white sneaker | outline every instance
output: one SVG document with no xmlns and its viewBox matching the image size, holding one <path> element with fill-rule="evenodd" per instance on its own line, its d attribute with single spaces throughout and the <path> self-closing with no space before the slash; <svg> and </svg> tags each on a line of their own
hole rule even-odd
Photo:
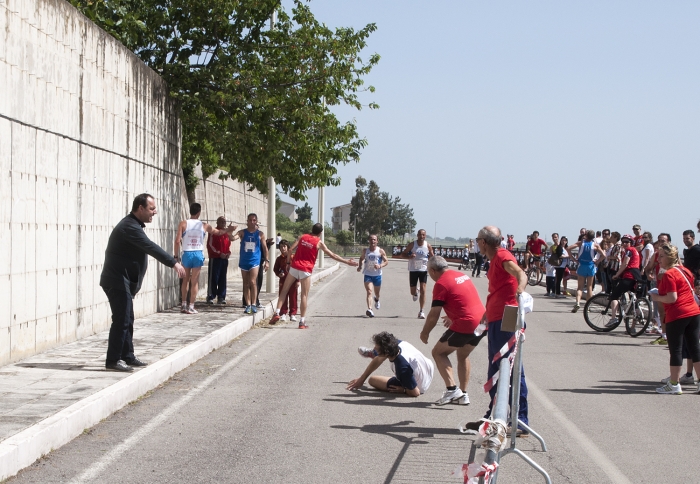
<svg viewBox="0 0 700 484">
<path fill-rule="evenodd" d="M 375 309 L 380 309 L 380 303 L 379 299 L 375 299 Z"/>
<path fill-rule="evenodd" d="M 465 406 L 470 404 L 470 402 L 468 394 L 465 392 L 464 391 L 462 397 L 453 402 L 457 404 L 458 405 L 465 405 Z"/>
<path fill-rule="evenodd" d="M 366 311 L 366 315 L 371 318 L 375 317 L 374 316 L 374 314 L 372 310 L 371 309 L 367 309 Z"/>
<path fill-rule="evenodd" d="M 285 322 L 286 322 L 288 318 L 287 315 L 288 314 L 283 314 L 285 315 L 281 315 L 280 320 L 280 321 Z"/>
<path fill-rule="evenodd" d="M 615 317 L 614 317 L 610 319 L 608 323 L 605 324 L 605 327 L 610 327 L 618 324 L 618 319 Z"/>
<path fill-rule="evenodd" d="M 682 392 L 681 385 L 678 383 L 674 385 L 669 381 L 663 386 L 656 389 L 656 392 L 660 394 L 675 394 L 679 395 L 683 393 Z"/>
<path fill-rule="evenodd" d="M 418 319 L 426 319 L 424 312 L 421 310 L 418 315 Z"/>
<path fill-rule="evenodd" d="M 362 356 L 368 358 L 373 358 L 378 355 L 374 349 L 375 348 L 362 347 L 358 347 L 358 353 Z"/>
<path fill-rule="evenodd" d="M 418 301 L 419 295 L 417 291 L 416 294 L 412 296 L 412 298 L 414 302 Z"/>
<path fill-rule="evenodd" d="M 295 322 L 297 321 L 297 319 L 295 315 L 291 315 L 290 317 L 290 321 Z"/>
<path fill-rule="evenodd" d="M 454 390 L 445 390 L 441 398 L 434 403 L 437 405 L 444 405 L 453 401 L 461 399 L 464 395 L 461 389 L 457 388 Z"/>
<path fill-rule="evenodd" d="M 695 380 L 693 376 L 687 377 L 689 376 L 684 375 L 680 377 L 679 382 L 680 384 L 689 385 L 695 384 Z M 661 383 L 665 384 L 670 382 L 670 376 L 661 380 Z"/>
</svg>

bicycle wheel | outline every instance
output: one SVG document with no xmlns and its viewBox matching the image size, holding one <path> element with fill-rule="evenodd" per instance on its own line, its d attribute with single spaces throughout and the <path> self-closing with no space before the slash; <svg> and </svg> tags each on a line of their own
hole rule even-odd
<svg viewBox="0 0 700 484">
<path fill-rule="evenodd" d="M 610 301 L 608 295 L 603 293 L 599 293 L 586 301 L 583 312 L 585 321 L 590 328 L 598 332 L 607 332 L 611 331 L 621 324 L 621 313 L 619 304 L 616 316 L 618 322 L 608 325 L 612 315 L 609 306 Z"/>
<path fill-rule="evenodd" d="M 648 299 L 644 298 L 639 298 L 635 303 L 633 309 L 634 314 L 625 317 L 625 326 L 628 334 L 633 337 L 637 337 L 645 332 L 651 321 L 651 308 Z"/>
<path fill-rule="evenodd" d="M 533 286 L 534 286 L 538 285 L 541 280 L 541 275 L 540 271 L 536 268 L 534 267 L 530 267 L 526 272 L 528 285 Z"/>
</svg>

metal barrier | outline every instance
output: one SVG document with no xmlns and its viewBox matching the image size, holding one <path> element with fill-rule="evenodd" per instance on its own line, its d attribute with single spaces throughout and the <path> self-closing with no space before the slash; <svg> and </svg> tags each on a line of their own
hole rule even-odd
<svg viewBox="0 0 700 484">
<path fill-rule="evenodd" d="M 516 349 L 513 365 L 511 400 L 509 409 L 507 394 L 508 395 L 511 380 L 510 365 L 508 358 L 502 358 L 500 365 L 499 378 L 491 420 L 510 421 L 510 446 L 501 452 L 488 449 L 484 460 L 485 464 L 499 463 L 501 458 L 510 453 L 518 455 L 543 476 L 547 484 L 551 484 L 551 480 L 546 471 L 533 460 L 516 447 L 517 443 L 516 435 L 518 427 L 525 429 L 541 443 L 543 452 L 547 452 L 546 444 L 541 436 L 530 427 L 518 419 L 519 409 L 520 380 L 522 369 L 522 362 L 524 334 L 520 333 L 516 345 Z M 518 316 L 516 326 L 516 334 L 524 327 L 525 317 L 521 299 L 518 295 Z M 489 483 L 496 484 L 498 476 L 498 466 Z M 480 482 L 484 483 L 482 478 Z"/>
</svg>

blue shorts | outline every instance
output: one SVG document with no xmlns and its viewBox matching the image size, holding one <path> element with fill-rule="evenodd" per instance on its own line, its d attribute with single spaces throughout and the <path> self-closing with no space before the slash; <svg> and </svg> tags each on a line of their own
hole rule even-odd
<svg viewBox="0 0 700 484">
<path fill-rule="evenodd" d="M 202 251 L 196 250 L 194 251 L 184 251 L 182 258 L 182 263 L 183 267 L 190 269 L 191 268 L 201 268 L 204 264 L 204 256 Z"/>
<path fill-rule="evenodd" d="M 239 267 L 240 269 L 245 271 L 249 271 L 256 268 L 260 266 L 259 262 L 251 261 L 240 261 L 239 259 Z"/>
<path fill-rule="evenodd" d="M 592 262 L 584 262 L 580 263 L 576 271 L 577 275 L 584 277 L 591 277 L 595 275 L 596 271 L 596 265 Z"/>
<path fill-rule="evenodd" d="M 379 287 L 381 286 L 382 277 L 381 275 L 375 276 L 364 275 L 364 282 L 367 283 L 372 283 L 374 286 Z"/>
</svg>

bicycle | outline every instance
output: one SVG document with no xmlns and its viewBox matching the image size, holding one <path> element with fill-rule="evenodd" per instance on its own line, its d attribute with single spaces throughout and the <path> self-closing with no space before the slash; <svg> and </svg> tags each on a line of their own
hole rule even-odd
<svg viewBox="0 0 700 484">
<path fill-rule="evenodd" d="M 615 329 L 624 321 L 627 334 L 633 337 L 637 337 L 644 333 L 651 321 L 651 302 L 646 293 L 646 286 L 640 283 L 638 288 L 634 291 L 629 291 L 620 296 L 615 322 L 611 322 L 610 306 L 612 301 L 607 293 L 599 293 L 590 298 L 584 306 L 584 318 L 589 327 L 598 332 L 609 332 Z M 637 291 L 641 293 L 637 298 Z"/>
<path fill-rule="evenodd" d="M 530 256 L 530 263 L 528 268 L 525 272 L 527 276 L 527 281 L 528 285 L 532 286 L 536 286 L 540 283 L 545 272 L 541 256 Z"/>
</svg>

